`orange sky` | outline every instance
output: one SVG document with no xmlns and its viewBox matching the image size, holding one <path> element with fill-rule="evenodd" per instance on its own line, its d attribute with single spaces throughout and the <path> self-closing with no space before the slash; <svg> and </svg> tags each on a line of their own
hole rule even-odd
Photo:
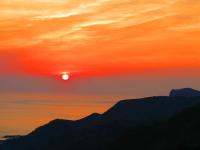
<svg viewBox="0 0 200 150">
<path fill-rule="evenodd" d="M 57 0 L 0 0 L 0 54 L 7 53 L 12 54 L 15 59 L 12 59 L 11 68 L 31 74 L 40 74 L 55 75 L 65 71 L 75 74 L 81 75 L 85 74 L 90 75 L 94 75 L 132 72 L 136 73 L 160 71 L 170 69 L 179 70 L 190 69 L 194 73 L 199 73 L 198 69 L 200 66 L 200 15 L 200 1 L 196 0 L 141 0 L 139 1 L 131 0 Z"/>
</svg>

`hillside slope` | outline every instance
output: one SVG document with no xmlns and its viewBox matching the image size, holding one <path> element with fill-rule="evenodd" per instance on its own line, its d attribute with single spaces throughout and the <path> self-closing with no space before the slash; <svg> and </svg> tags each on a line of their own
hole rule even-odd
<svg viewBox="0 0 200 150">
<path fill-rule="evenodd" d="M 200 148 L 200 113 L 200 105 L 187 109 L 174 117 L 168 120 L 161 123 L 158 123 L 154 125 L 138 127 L 139 128 L 133 128 L 126 131 L 119 139 L 114 142 L 113 143 L 110 149 L 111 150 L 118 150 L 131 149 L 144 150 L 148 149 L 149 150 L 199 150 Z"/>
</svg>

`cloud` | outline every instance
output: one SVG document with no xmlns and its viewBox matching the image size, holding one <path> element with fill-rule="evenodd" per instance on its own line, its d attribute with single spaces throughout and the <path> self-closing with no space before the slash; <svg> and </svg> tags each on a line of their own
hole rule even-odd
<svg viewBox="0 0 200 150">
<path fill-rule="evenodd" d="M 56 72 L 69 71 L 74 71 L 84 74 L 98 75 L 100 71 L 108 74 L 112 74 L 122 70 L 125 72 L 132 70 L 139 72 L 141 67 L 148 72 L 148 66 L 160 69 L 168 64 L 167 68 L 179 68 L 184 66 L 175 60 L 183 61 L 186 66 L 199 67 L 199 62 L 197 58 L 200 54 L 197 50 L 199 49 L 199 32 L 193 32 L 199 30 L 199 25 L 197 24 L 199 11 L 197 1 L 192 1 L 191 4 L 187 1 L 171 0 L 160 0 L 152 1 L 144 0 L 138 1 L 126 0 L 122 1 L 118 0 L 83 0 L 73 1 L 71 0 L 47 1 L 40 0 L 29 2 L 22 0 L 15 0 L 11 3 L 4 0 L 0 2 L 1 9 L 0 10 L 0 30 L 1 34 L 0 49 L 0 54 L 8 49 L 16 55 L 18 59 L 18 69 L 29 74 L 45 74 L 52 75 Z M 167 63 L 170 57 L 171 62 Z M 160 63 L 159 67 L 155 64 Z"/>
<path fill-rule="evenodd" d="M 73 8 L 67 12 L 59 12 L 52 14 L 44 16 L 45 15 L 37 16 L 33 17 L 33 20 L 46 20 L 51 19 L 66 18 L 72 16 L 86 13 L 90 13 L 94 12 L 94 7 L 100 6 L 103 3 L 107 1 L 108 0 L 96 0 L 92 2 L 83 2 L 79 3 L 79 5 L 74 8 Z"/>
</svg>

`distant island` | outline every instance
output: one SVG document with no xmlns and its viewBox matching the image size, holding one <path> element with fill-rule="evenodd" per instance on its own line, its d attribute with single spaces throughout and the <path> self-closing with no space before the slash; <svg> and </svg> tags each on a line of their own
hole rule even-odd
<svg viewBox="0 0 200 150">
<path fill-rule="evenodd" d="M 182 89 L 171 89 L 169 96 L 157 96 L 138 99 L 132 99 L 119 101 L 119 102 L 102 114 L 94 113 L 82 119 L 74 121 L 70 120 L 56 119 L 36 129 L 26 136 L 9 137 L 6 141 L 0 141 L 0 150 L 126 150 L 130 149 L 143 150 L 199 150 L 200 148 L 200 91 L 189 88 L 184 88 Z"/>
</svg>

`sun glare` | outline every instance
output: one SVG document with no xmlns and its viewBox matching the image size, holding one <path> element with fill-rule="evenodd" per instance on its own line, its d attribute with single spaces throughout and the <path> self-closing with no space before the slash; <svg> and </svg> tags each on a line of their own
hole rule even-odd
<svg viewBox="0 0 200 150">
<path fill-rule="evenodd" d="M 64 80 L 68 80 L 69 79 L 69 75 L 66 73 L 65 72 L 62 76 L 63 81 Z"/>
</svg>

